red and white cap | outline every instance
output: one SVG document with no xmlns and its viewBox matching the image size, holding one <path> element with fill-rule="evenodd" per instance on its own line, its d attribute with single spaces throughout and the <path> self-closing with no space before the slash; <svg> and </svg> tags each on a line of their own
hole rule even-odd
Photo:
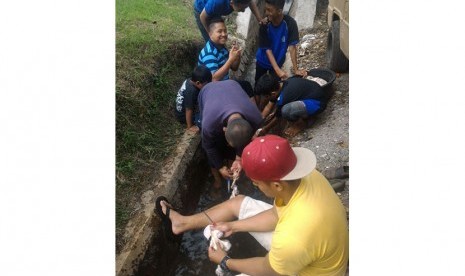
<svg viewBox="0 0 465 276">
<path fill-rule="evenodd" d="M 267 181 L 290 180 L 299 179 L 311 173 L 316 166 L 316 158 L 314 153 L 310 149 L 299 147 L 291 147 L 287 139 L 274 135 L 266 135 L 255 139 L 244 148 L 242 155 L 242 166 L 247 176 L 252 179 L 262 181 Z"/>
</svg>

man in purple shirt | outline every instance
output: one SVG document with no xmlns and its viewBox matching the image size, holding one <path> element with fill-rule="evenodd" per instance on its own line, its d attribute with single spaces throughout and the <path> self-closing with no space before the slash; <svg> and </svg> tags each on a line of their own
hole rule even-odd
<svg viewBox="0 0 465 276">
<path fill-rule="evenodd" d="M 217 195 L 220 191 L 221 185 L 221 176 L 226 179 L 230 178 L 241 170 L 241 157 L 243 148 L 249 143 L 256 130 L 259 128 L 262 122 L 262 116 L 256 105 L 250 100 L 247 94 L 236 81 L 230 80 L 210 83 L 204 86 L 200 92 L 198 97 L 198 101 L 200 109 L 202 130 L 201 129 L 202 146 L 206 152 L 213 176 L 214 176 L 213 193 Z M 224 164 L 225 160 L 234 160 L 230 168 Z"/>
</svg>

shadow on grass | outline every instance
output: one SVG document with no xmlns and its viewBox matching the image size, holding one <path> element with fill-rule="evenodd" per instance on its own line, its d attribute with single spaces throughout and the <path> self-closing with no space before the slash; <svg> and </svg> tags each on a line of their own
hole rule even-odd
<svg viewBox="0 0 465 276">
<path fill-rule="evenodd" d="M 160 53 L 149 60 L 138 61 L 129 59 L 117 59 L 116 108 L 116 245 L 117 253 L 124 243 L 123 235 L 125 225 L 130 218 L 140 207 L 138 203 L 141 193 L 150 188 L 156 180 L 164 159 L 169 156 L 184 131 L 184 127 L 175 120 L 174 113 L 174 101 L 178 90 L 183 80 L 188 77 L 195 66 L 198 53 L 203 45 L 196 41 L 184 41 L 170 44 L 165 51 Z"/>
</svg>

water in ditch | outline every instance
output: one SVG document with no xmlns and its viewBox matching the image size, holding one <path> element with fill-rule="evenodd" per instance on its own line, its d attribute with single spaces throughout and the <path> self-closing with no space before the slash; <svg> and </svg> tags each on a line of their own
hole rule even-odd
<svg viewBox="0 0 465 276">
<path fill-rule="evenodd" d="M 217 266 L 209 261 L 207 252 L 208 242 L 203 235 L 203 229 L 186 232 L 183 236 L 179 250 L 180 252 L 181 261 L 176 265 L 176 269 L 173 274 L 177 276 L 198 275 L 215 275 L 214 271 Z M 247 233 L 242 233 L 229 238 L 233 246 L 228 254 L 233 257 L 239 258 L 243 258 L 255 256 L 264 256 L 267 252 Z M 238 187 L 242 190 L 240 194 L 246 194 L 252 197 L 260 199 L 264 199 L 264 197 L 259 190 L 243 177 L 242 182 Z M 195 211 L 197 213 L 202 211 L 215 204 L 208 194 L 207 188 L 200 197 L 198 205 Z"/>
<path fill-rule="evenodd" d="M 162 231 L 155 236 L 145 255 L 144 259 L 139 266 L 136 276 L 172 275 L 181 276 L 204 275 L 215 275 L 216 264 L 209 261 L 208 256 L 208 242 L 203 235 L 203 228 L 201 229 L 185 232 L 178 240 L 173 242 L 164 238 Z M 209 192 L 210 185 L 213 181 L 205 156 L 201 152 L 196 154 L 193 164 L 189 165 L 186 175 L 171 203 L 180 210 L 181 214 L 191 214 L 200 212 L 225 200 L 229 197 L 226 190 L 226 182 L 224 186 L 224 195 L 223 199 L 215 200 L 210 197 Z M 228 238 L 233 246 L 228 253 L 232 258 L 243 258 L 259 256 L 264 256 L 266 251 L 254 238 L 247 233 L 238 233 Z M 271 199 L 266 198 L 251 182 L 249 179 L 242 175 L 237 182 L 240 193 L 258 199 L 271 203 Z"/>
</svg>

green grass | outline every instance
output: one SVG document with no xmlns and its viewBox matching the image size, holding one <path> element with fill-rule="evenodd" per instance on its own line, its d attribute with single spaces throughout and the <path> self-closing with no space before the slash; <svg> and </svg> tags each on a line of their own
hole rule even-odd
<svg viewBox="0 0 465 276">
<path fill-rule="evenodd" d="M 133 203 L 140 200 L 140 195 L 155 179 L 163 161 L 173 150 L 184 129 L 174 118 L 173 113 L 175 95 L 183 79 L 187 77 L 195 65 L 198 51 L 203 45 L 192 12 L 191 0 L 116 0 L 116 211 L 116 240 L 117 248 L 122 245 L 121 236 L 125 226 L 131 215 Z"/>
</svg>

